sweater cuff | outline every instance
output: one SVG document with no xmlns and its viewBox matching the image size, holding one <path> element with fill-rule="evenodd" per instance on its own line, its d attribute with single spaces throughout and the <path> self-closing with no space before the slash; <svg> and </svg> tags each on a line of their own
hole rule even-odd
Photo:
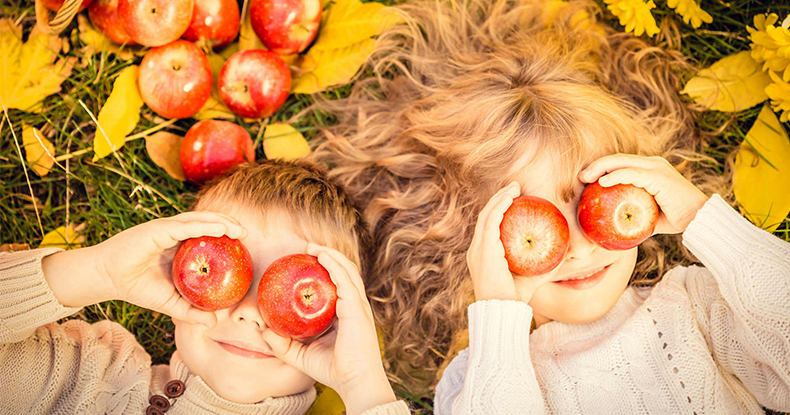
<svg viewBox="0 0 790 415">
<path fill-rule="evenodd" d="M 4 343 L 20 341 L 30 335 L 36 328 L 76 313 L 81 309 L 62 306 L 53 294 L 44 276 L 42 268 L 42 258 L 63 250 L 58 248 L 46 248 L 35 250 L 0 254 L 0 343 Z"/>
<path fill-rule="evenodd" d="M 387 404 L 378 406 L 374 408 L 368 410 L 362 413 L 362 415 L 407 415 L 412 414 L 406 402 L 404 401 L 397 401 Z"/>
<path fill-rule="evenodd" d="M 755 226 L 723 200 L 719 195 L 714 194 L 698 212 L 683 234 L 683 244 L 715 275 L 724 275 L 731 272 L 736 266 L 753 247 L 759 247 L 765 245 L 765 237 L 770 235 L 765 231 Z"/>
<path fill-rule="evenodd" d="M 476 302 L 470 305 L 468 310 L 469 318 L 470 363 L 499 362 L 516 362 L 529 357 L 529 335 L 532 318 L 532 308 L 527 304 L 520 301 L 487 300 Z"/>
</svg>

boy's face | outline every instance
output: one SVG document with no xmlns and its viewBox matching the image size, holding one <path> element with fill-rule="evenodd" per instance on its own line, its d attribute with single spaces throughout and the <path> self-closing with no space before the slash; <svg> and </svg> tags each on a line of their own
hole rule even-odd
<svg viewBox="0 0 790 415">
<path fill-rule="evenodd" d="M 289 217 L 273 210 L 263 219 L 260 214 L 248 212 L 238 207 L 221 211 L 237 219 L 249 232 L 247 237 L 241 240 L 252 256 L 254 268 L 254 278 L 249 290 L 241 302 L 229 308 L 216 311 L 217 326 L 210 329 L 206 325 L 188 323 L 174 319 L 176 346 L 184 362 L 193 374 L 201 377 L 219 396 L 237 403 L 254 403 L 269 397 L 287 396 L 308 390 L 315 381 L 272 355 L 270 347 L 262 338 L 263 330 L 268 330 L 259 312 L 257 302 L 257 288 L 263 273 L 274 260 L 289 254 L 305 252 L 308 242 L 291 232 Z"/>
</svg>

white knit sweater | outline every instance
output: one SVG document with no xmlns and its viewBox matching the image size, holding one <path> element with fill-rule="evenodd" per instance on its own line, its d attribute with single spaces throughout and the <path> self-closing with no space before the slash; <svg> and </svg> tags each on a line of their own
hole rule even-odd
<svg viewBox="0 0 790 415">
<path fill-rule="evenodd" d="M 193 375 L 175 351 L 168 365 L 152 366 L 150 357 L 132 334 L 118 323 L 106 320 L 91 324 L 81 320 L 70 320 L 60 325 L 56 321 L 80 311 L 60 304 L 45 281 L 41 266 L 41 258 L 60 250 L 51 248 L 10 254 L 0 252 L 0 415 L 61 414 L 144 414 L 152 395 L 165 396 L 164 385 L 171 380 L 180 379 L 186 386 L 182 396 L 170 400 L 172 405 L 165 415 L 225 414 L 304 415 L 316 397 L 315 389 L 291 396 L 268 398 L 255 404 L 240 404 L 226 400 L 215 393 L 201 377 Z M 411 412 L 404 400 L 372 408 L 363 415 L 406 415 Z"/>
<path fill-rule="evenodd" d="M 749 223 L 716 195 L 705 204 L 683 235 L 683 243 L 705 266 L 675 267 L 653 288 L 628 288 L 608 315 L 592 323 L 577 325 L 549 322 L 529 334 L 532 309 L 523 302 L 493 300 L 473 303 L 469 308 L 469 348 L 462 350 L 446 369 L 436 389 L 435 409 L 437 415 L 452 414 L 763 414 L 761 406 L 782 411 L 790 411 L 790 245 Z"/>
</svg>

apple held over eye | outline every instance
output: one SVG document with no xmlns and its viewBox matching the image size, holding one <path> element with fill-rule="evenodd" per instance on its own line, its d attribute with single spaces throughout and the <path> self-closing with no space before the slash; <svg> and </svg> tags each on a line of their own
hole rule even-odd
<svg viewBox="0 0 790 415">
<path fill-rule="evenodd" d="M 194 5 L 194 0 L 118 0 L 118 15 L 126 31 L 133 40 L 142 45 L 152 47 L 165 45 L 178 39 L 187 29 L 192 21 L 192 17 Z"/>
<path fill-rule="evenodd" d="M 165 118 L 185 118 L 194 115 L 204 104 L 209 98 L 212 87 L 212 74 L 209 60 L 202 50 L 193 43 L 188 41 L 180 40 L 164 46 L 150 49 L 145 55 L 141 63 L 139 71 L 139 89 L 144 102 L 153 110 Z"/>
<path fill-rule="evenodd" d="M 315 38 L 320 26 L 322 5 L 320 0 L 252 0 L 250 6 L 250 16 L 253 29 L 267 48 L 273 52 L 282 55 L 288 55 L 304 51 L 312 42 Z"/>
<path fill-rule="evenodd" d="M 64 4 L 65 0 L 42 0 L 43 5 L 49 9 L 53 11 L 58 11 Z M 79 7 L 79 11 L 81 11 L 88 7 L 92 0 L 83 0 Z"/>
<path fill-rule="evenodd" d="M 89 18 L 92 24 L 104 33 L 107 38 L 118 44 L 135 45 L 136 43 L 128 34 L 121 23 L 117 12 L 119 0 L 94 0 L 88 9 Z"/>
<path fill-rule="evenodd" d="M 652 195 L 643 189 L 629 184 L 620 184 L 609 187 L 603 187 L 597 181 L 586 186 L 581 196 L 578 207 L 578 217 L 579 223 L 586 237 L 600 246 L 609 250 L 626 250 L 637 246 L 653 234 L 659 215 L 659 208 Z"/>
<path fill-rule="evenodd" d="M 195 0 L 195 5 L 191 24 L 182 37 L 185 39 L 197 42 L 202 41 L 208 42 L 208 45 L 214 48 L 220 48 L 230 43 L 235 39 L 239 32 L 240 24 L 240 15 L 238 3 L 234 0 Z"/>
<path fill-rule="evenodd" d="M 288 97 L 291 86 L 291 77 L 289 68 L 277 54 L 269 51 L 253 49 L 238 52 L 234 54 L 226 61 L 221 70 L 218 79 L 218 88 L 221 99 L 230 110 L 243 117 L 254 118 L 260 118 L 270 116 L 279 109 Z"/>
<path fill-rule="evenodd" d="M 569 227 L 566 219 L 556 206 L 547 200 L 533 196 L 521 196 L 513 200 L 510 207 L 505 213 L 500 226 L 500 237 L 505 251 L 505 255 L 510 271 L 521 276 L 533 276 L 545 274 L 555 268 L 562 260 L 568 248 L 569 236 Z"/>
<path fill-rule="evenodd" d="M 269 328 L 279 335 L 296 339 L 304 339 L 321 334 L 329 328 L 335 316 L 335 309 L 337 298 L 336 287 L 331 280 L 328 272 L 318 261 L 316 257 L 305 254 L 294 254 L 277 259 L 265 271 L 258 288 L 258 305 L 264 321 Z"/>
<path fill-rule="evenodd" d="M 183 140 L 180 152 L 180 158 L 185 177 L 190 181 L 201 184 L 223 173 L 235 165 L 253 161 L 255 157 L 252 139 L 248 132 L 243 128 L 231 122 L 215 120 L 205 120 L 197 123 L 190 128 Z"/>
<path fill-rule="evenodd" d="M 246 247 L 239 241 L 226 236 L 216 237 L 204 236 L 183 241 L 175 254 L 172 266 L 172 277 L 174 285 L 183 298 L 196 307 L 209 312 L 229 307 L 241 301 L 251 285 L 253 277 L 253 264 L 251 256 Z"/>
</svg>

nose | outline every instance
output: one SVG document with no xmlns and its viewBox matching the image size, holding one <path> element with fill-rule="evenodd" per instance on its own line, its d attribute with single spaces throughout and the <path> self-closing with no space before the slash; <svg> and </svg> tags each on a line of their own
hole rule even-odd
<svg viewBox="0 0 790 415">
<path fill-rule="evenodd" d="M 243 322 L 249 324 L 254 324 L 257 328 L 257 329 L 262 331 L 266 326 L 259 311 L 257 300 L 257 284 L 253 283 L 250 288 L 241 301 L 229 309 L 229 318 L 235 323 L 239 323 Z"/>
<path fill-rule="evenodd" d="M 577 218 L 576 209 L 574 208 L 564 212 L 569 228 L 569 246 L 566 255 L 566 259 L 584 259 L 590 256 L 597 247 L 597 245 L 586 237 L 583 232 Z"/>
</svg>

